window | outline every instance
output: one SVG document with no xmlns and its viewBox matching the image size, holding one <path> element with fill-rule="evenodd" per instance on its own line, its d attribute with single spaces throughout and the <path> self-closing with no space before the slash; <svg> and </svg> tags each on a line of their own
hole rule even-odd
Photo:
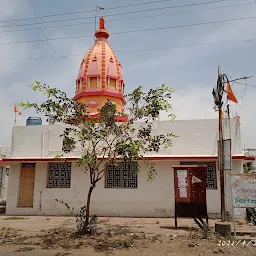
<svg viewBox="0 0 256 256">
<path fill-rule="evenodd" d="M 117 79 L 112 78 L 108 77 L 108 89 L 114 90 L 118 90 L 117 89 L 118 82 Z"/>
<path fill-rule="evenodd" d="M 96 86 L 98 89 L 99 85 L 99 77 L 97 77 L 97 82 Z"/>
<path fill-rule="evenodd" d="M 108 88 L 110 88 L 110 78 L 108 76 Z"/>
<path fill-rule="evenodd" d="M 91 87 L 90 84 L 90 78 L 88 78 L 87 83 L 87 87 L 90 88 Z"/>
<path fill-rule="evenodd" d="M 206 188 L 211 189 L 217 189 L 217 185 L 216 170 L 216 163 L 214 162 L 193 162 L 187 161 L 189 162 L 180 162 L 180 165 L 207 165 L 206 174 Z"/>
<path fill-rule="evenodd" d="M 49 163 L 49 167 L 48 182 L 47 187 L 50 188 L 70 188 L 71 182 L 71 169 L 72 163 L 70 162 L 58 163 L 60 162 Z"/>
<path fill-rule="evenodd" d="M 97 82 L 98 84 L 98 77 L 92 77 L 88 78 L 90 79 L 90 88 L 97 88 L 98 87 Z"/>
<path fill-rule="evenodd" d="M 110 166 L 109 165 L 105 180 L 105 187 L 108 188 L 138 188 L 137 163 L 127 163 L 121 162 L 116 165 Z"/>
<path fill-rule="evenodd" d="M 82 90 L 83 84 L 83 82 L 81 78 L 80 81 L 79 90 Z"/>
</svg>

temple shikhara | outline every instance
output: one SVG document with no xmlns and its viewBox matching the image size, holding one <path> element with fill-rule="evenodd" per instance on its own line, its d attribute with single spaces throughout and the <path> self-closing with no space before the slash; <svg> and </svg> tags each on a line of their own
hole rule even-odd
<svg viewBox="0 0 256 256">
<path fill-rule="evenodd" d="M 124 91 L 124 84 L 122 67 L 113 50 L 108 42 L 109 34 L 105 27 L 103 16 L 100 20 L 100 27 L 95 33 L 95 42 L 94 44 L 85 55 L 82 60 L 76 82 L 76 93 L 75 98 L 78 102 L 85 103 L 88 107 L 88 112 L 90 112 L 92 117 L 96 117 L 98 115 L 98 111 L 109 99 L 117 108 L 117 112 L 123 113 L 125 106 L 125 100 L 123 95 Z M 128 118 L 120 115 L 116 120 L 121 122 L 126 120 Z"/>
<path fill-rule="evenodd" d="M 207 210 L 210 217 L 220 217 L 220 189 L 217 146 L 218 140 L 218 119 L 203 119 L 201 120 L 162 120 L 152 124 L 153 133 L 172 133 L 180 137 L 173 141 L 172 148 L 162 149 L 157 153 L 149 152 L 147 156 L 155 165 L 158 174 L 152 182 L 147 182 L 148 166 L 142 161 L 138 161 L 140 171 L 135 175 L 129 165 L 122 162 L 118 168 L 109 168 L 105 176 L 97 183 L 97 187 L 93 193 L 91 203 L 91 213 L 100 216 L 158 217 L 173 217 L 175 213 L 175 194 L 178 190 L 174 186 L 175 174 L 173 166 L 201 165 L 205 167 L 204 183 L 206 187 Z M 81 172 L 81 168 L 76 165 L 77 157 L 81 154 L 78 150 L 64 155 L 65 159 L 56 159 L 56 155 L 62 155 L 63 138 L 60 136 L 66 127 L 64 124 L 53 123 L 19 126 L 13 127 L 10 157 L 1 160 L 8 162 L 10 166 L 8 184 L 6 213 L 12 215 L 70 215 L 69 211 L 54 199 L 63 200 L 69 205 L 77 210 L 84 205 L 90 185 L 89 175 Z M 80 64 L 77 78 L 74 82 L 74 96 L 76 101 L 87 104 L 91 117 L 97 117 L 100 108 L 109 100 L 116 105 L 118 112 L 124 113 L 125 109 L 123 68 L 113 49 L 108 42 L 110 34 L 105 27 L 104 18 L 100 18 L 99 28 L 95 33 L 95 42 L 82 59 Z M 223 119 L 223 135 L 228 137 L 230 131 L 232 142 L 232 173 L 242 173 L 244 162 L 251 160 L 244 155 L 241 142 L 240 123 L 236 117 L 229 120 Z M 232 210 L 229 186 L 227 182 L 226 187 L 227 212 Z M 181 195 L 183 202 L 189 194 L 184 180 Z M 115 119 L 119 122 L 126 121 L 127 116 L 121 114 Z M 244 219 L 244 211 L 236 211 L 236 217 Z M 200 179 L 195 176 L 191 183 L 196 184 L 200 183 Z M 140 124 L 134 123 L 135 128 Z"/>
</svg>

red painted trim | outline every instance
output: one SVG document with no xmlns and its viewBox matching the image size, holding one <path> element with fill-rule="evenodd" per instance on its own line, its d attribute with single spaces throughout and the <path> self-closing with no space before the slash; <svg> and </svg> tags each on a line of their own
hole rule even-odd
<svg viewBox="0 0 256 256">
<path fill-rule="evenodd" d="M 93 92 L 85 91 L 87 92 L 82 92 L 77 94 L 76 96 L 75 94 L 74 100 L 77 100 L 82 97 L 93 96 L 107 96 L 112 97 L 119 98 L 123 101 L 124 105 L 126 103 L 123 95 L 119 93 L 110 92 L 106 91 L 97 91 Z"/>
<path fill-rule="evenodd" d="M 20 158 L 12 159 L 8 159 L 9 162 L 49 162 L 56 161 L 60 162 L 61 160 L 61 162 L 66 161 L 74 161 L 78 159 L 74 157 L 70 158 L 64 158 L 58 159 L 51 157 L 53 158 L 28 158 L 30 159 L 26 158 Z"/>
<path fill-rule="evenodd" d="M 85 63 L 84 73 L 83 76 L 84 74 L 83 86 L 83 90 L 85 90 L 87 86 L 87 78 L 89 67 L 89 65 L 92 53 L 96 45 L 96 41 L 93 46 L 91 48 L 86 54 L 83 59 L 83 60 Z"/>
<path fill-rule="evenodd" d="M 108 78 L 116 80 L 119 80 L 118 76 L 107 75 L 107 79 Z"/>
<path fill-rule="evenodd" d="M 8 164 L 9 166 L 8 161 L 0 160 L 0 166 L 8 166 Z"/>
<path fill-rule="evenodd" d="M 109 43 L 107 41 L 107 43 L 113 54 L 116 64 L 118 79 L 118 85 L 120 94 L 122 92 L 121 87 L 122 82 L 121 80 L 121 76 L 119 68 L 119 64 L 121 67 L 121 65 L 117 58 L 115 53 Z"/>
<path fill-rule="evenodd" d="M 95 78 L 100 77 L 100 74 L 90 74 L 92 75 L 87 75 L 88 78 Z"/>
<path fill-rule="evenodd" d="M 87 87 L 86 92 L 97 92 L 101 91 L 101 89 L 97 87 L 98 88 L 88 88 Z"/>
<path fill-rule="evenodd" d="M 245 159 L 243 160 L 255 161 L 256 159 L 255 157 L 245 157 Z"/>
<path fill-rule="evenodd" d="M 128 120 L 128 116 L 117 116 L 116 119 L 117 122 L 127 122 Z"/>
<path fill-rule="evenodd" d="M 217 156 L 151 156 L 146 156 L 142 159 L 155 160 L 185 160 L 183 159 L 190 160 L 217 160 Z M 0 161 L 5 162 L 6 165 L 8 161 L 9 162 L 18 162 L 22 161 L 27 162 L 36 162 L 59 161 L 74 161 L 78 159 L 76 157 L 64 158 L 57 159 L 53 157 L 49 158 L 14 158 L 4 159 Z M 232 159 L 235 160 L 255 160 L 255 158 L 254 157 L 238 156 L 233 156 Z M 141 158 L 138 159 L 141 160 Z M 98 158 L 101 159 L 103 158 Z"/>
<path fill-rule="evenodd" d="M 104 29 L 100 29 L 95 32 L 95 36 L 98 40 L 99 39 L 102 37 L 106 39 L 109 37 L 109 33 Z"/>
<path fill-rule="evenodd" d="M 148 156 L 144 157 L 144 159 L 157 160 L 180 160 L 184 159 L 191 160 L 199 160 L 197 159 L 204 160 L 217 160 L 217 156 L 157 156 L 149 157 L 151 156 L 147 157 Z"/>
<path fill-rule="evenodd" d="M 105 43 L 102 43 L 102 57 L 101 62 L 102 60 L 101 75 L 101 85 L 103 90 L 105 90 L 106 86 L 106 50 Z"/>
<path fill-rule="evenodd" d="M 117 90 L 107 88 L 106 91 L 108 92 L 118 94 L 116 93 L 120 94 Z"/>
<path fill-rule="evenodd" d="M 76 83 L 81 81 L 79 80 L 82 79 L 83 81 L 84 77 L 85 76 L 80 76 L 82 77 L 77 78 Z"/>
</svg>

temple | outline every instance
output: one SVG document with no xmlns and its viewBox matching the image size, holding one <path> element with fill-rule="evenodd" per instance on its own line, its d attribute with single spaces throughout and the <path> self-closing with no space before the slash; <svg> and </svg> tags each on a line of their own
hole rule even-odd
<svg viewBox="0 0 256 256">
<path fill-rule="evenodd" d="M 91 48 L 87 52 L 84 56 L 81 62 L 79 72 L 76 81 L 76 87 L 75 98 L 78 102 L 85 103 L 88 107 L 88 111 L 92 117 L 96 116 L 97 117 L 99 110 L 108 100 L 117 106 L 117 112 L 122 113 L 124 112 L 125 105 L 124 92 L 124 83 L 121 63 L 120 63 L 108 42 L 109 33 L 105 28 L 103 16 L 102 18 L 101 16 L 99 24 L 100 24 L 99 28 L 95 33 L 95 42 Z M 120 122 L 125 121 L 127 117 L 120 115 L 115 119 Z"/>
<path fill-rule="evenodd" d="M 200 179 L 206 187 L 206 204 L 209 217 L 219 217 L 221 212 L 220 190 L 220 173 L 218 169 L 218 152 L 217 148 L 219 127 L 217 119 L 205 119 L 201 120 L 163 120 L 152 123 L 152 131 L 154 135 L 170 132 L 179 136 L 173 143 L 171 148 L 162 148 L 157 152 L 148 152 L 145 156 L 154 164 L 158 174 L 152 182 L 147 182 L 149 167 L 144 160 L 139 159 L 137 163 L 140 169 L 137 175 L 134 175 L 134 169 L 131 164 L 121 161 L 119 166 L 109 166 L 103 178 L 97 184 L 97 188 L 93 193 L 91 213 L 100 216 L 145 217 L 174 217 L 176 213 L 176 193 L 178 196 L 177 177 L 174 166 L 180 165 L 183 171 L 186 166 L 205 166 L 205 175 L 199 176 L 195 173 L 187 176 L 191 185 L 183 187 L 180 193 L 181 199 L 188 203 L 191 195 L 197 195 L 187 190 L 198 185 Z M 14 126 L 12 132 L 12 144 L 10 156 L 0 160 L 0 165 L 9 165 L 8 176 L 8 188 L 3 195 L 7 197 L 6 214 L 13 215 L 70 215 L 70 211 L 54 199 L 62 200 L 78 212 L 85 203 L 87 193 L 91 185 L 89 174 L 81 171 L 81 167 L 77 166 L 77 159 L 81 154 L 81 148 L 76 148 L 62 158 L 56 158 L 56 155 L 63 155 L 63 137 L 59 137 L 68 126 L 62 123 L 54 123 L 31 125 L 29 121 L 27 126 Z M 128 120 L 125 114 L 124 83 L 121 65 L 108 42 L 109 34 L 104 25 L 104 19 L 100 17 L 100 27 L 95 33 L 95 42 L 82 59 L 78 76 L 76 81 L 75 100 L 87 105 L 91 118 L 97 118 L 100 108 L 109 100 L 116 104 L 118 113 L 116 119 L 119 123 Z M 236 118 L 229 119 L 223 118 L 223 129 L 224 139 L 232 139 L 232 170 L 224 173 L 238 174 L 243 172 L 243 164 L 251 161 L 255 161 L 255 157 L 247 157 L 243 152 L 240 129 L 240 120 Z M 231 199 L 230 184 L 227 175 L 226 182 L 226 200 L 227 212 L 232 213 L 233 209 Z M 244 209 L 236 209 L 234 216 L 238 218 L 244 218 L 245 214 Z M 141 122 L 133 122 L 134 129 L 140 127 Z"/>
</svg>

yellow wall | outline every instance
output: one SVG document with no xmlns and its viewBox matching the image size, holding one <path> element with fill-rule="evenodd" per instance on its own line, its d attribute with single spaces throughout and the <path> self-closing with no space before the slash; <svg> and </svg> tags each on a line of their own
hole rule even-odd
<svg viewBox="0 0 256 256">
<path fill-rule="evenodd" d="M 105 96 L 87 96 L 79 99 L 78 98 L 78 102 L 84 103 L 88 105 L 89 102 L 93 101 L 97 101 L 99 104 L 99 106 L 95 108 L 92 108 L 88 107 L 88 112 L 92 113 L 97 112 L 98 112 L 98 108 L 99 109 L 106 103 L 108 99 L 113 102 L 116 103 L 117 109 L 118 112 L 122 112 L 121 109 L 121 108 L 123 105 L 122 99 L 113 97 Z"/>
</svg>

